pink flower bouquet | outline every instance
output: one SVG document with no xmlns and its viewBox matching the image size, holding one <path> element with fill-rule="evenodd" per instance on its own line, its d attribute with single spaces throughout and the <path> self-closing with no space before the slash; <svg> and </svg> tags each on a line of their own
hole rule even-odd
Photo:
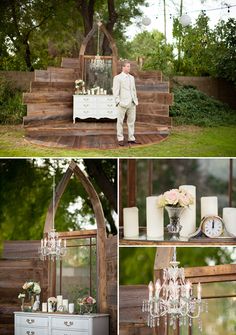
<svg viewBox="0 0 236 335">
<path fill-rule="evenodd" d="M 157 206 L 160 207 L 170 206 L 177 207 L 186 207 L 193 204 L 194 201 L 192 196 L 190 193 L 183 189 L 172 189 L 168 191 L 167 191 L 159 196 L 157 202 Z"/>
</svg>

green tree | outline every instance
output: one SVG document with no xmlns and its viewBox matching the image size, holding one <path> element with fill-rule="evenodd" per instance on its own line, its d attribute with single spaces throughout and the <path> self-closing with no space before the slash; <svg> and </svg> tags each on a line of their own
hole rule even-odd
<svg viewBox="0 0 236 335">
<path fill-rule="evenodd" d="M 11 159 L 5 159 L 0 161 L 0 188 L 5 191 L 0 193 L 0 228 L 1 232 L 0 241 L 6 240 L 29 239 L 39 239 L 42 237 L 47 210 L 52 197 L 52 183 L 53 175 L 55 174 L 56 185 L 60 181 L 65 170 L 68 165 L 68 160 L 61 160 Z M 77 230 L 88 223 L 95 224 L 95 219 L 90 200 L 82 185 L 77 178 L 72 177 L 61 199 L 55 218 L 55 226 L 58 231 Z M 106 185 L 96 182 L 96 177 L 92 176 L 93 183 L 97 191 L 103 206 L 106 219 L 106 223 L 112 233 L 116 235 L 116 230 L 111 218 L 115 209 L 110 205 L 111 201 L 107 198 L 106 193 L 103 189 Z M 106 170 L 110 170 L 107 175 L 108 183 L 116 195 L 116 160 L 102 160 L 100 174 L 106 176 Z M 84 169 L 86 170 L 86 165 L 81 161 Z"/>
<path fill-rule="evenodd" d="M 130 51 L 130 58 L 135 59 L 139 57 L 144 57 L 144 69 L 149 69 L 160 70 L 167 74 L 171 73 L 173 69 L 173 60 L 174 62 L 173 53 L 173 49 L 170 44 L 166 44 L 165 37 L 163 34 L 156 30 L 154 30 L 151 32 L 145 31 L 135 36 L 135 38 L 127 46 Z"/>
</svg>

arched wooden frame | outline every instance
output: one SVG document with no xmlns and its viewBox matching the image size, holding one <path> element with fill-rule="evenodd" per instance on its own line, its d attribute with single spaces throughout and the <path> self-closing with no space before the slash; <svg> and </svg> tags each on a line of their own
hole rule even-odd
<svg viewBox="0 0 236 335">
<path fill-rule="evenodd" d="M 59 204 L 59 202 L 64 192 L 73 173 L 81 182 L 86 191 L 89 196 L 92 205 L 96 220 L 97 226 L 97 306 L 99 312 L 107 312 L 107 291 L 106 268 L 106 249 L 105 251 L 106 231 L 105 222 L 103 210 L 99 197 L 92 184 L 74 161 L 72 161 L 69 166 L 56 188 L 55 193 L 55 206 L 53 212 L 53 198 L 51 201 L 48 210 L 45 222 L 44 230 L 44 234 L 48 233 L 52 229 L 53 215 L 54 211 L 54 217 Z M 52 278 L 49 290 L 49 294 L 55 295 L 55 288 L 56 268 L 55 264 L 49 264 L 49 273 Z"/>
<path fill-rule="evenodd" d="M 107 38 L 112 51 L 112 56 L 101 56 L 101 59 L 112 59 L 112 73 L 114 77 L 117 73 L 118 52 L 117 49 L 115 42 L 113 38 L 106 28 L 102 23 L 98 22 L 93 27 L 84 39 L 81 45 L 80 49 L 79 58 L 79 62 L 80 76 L 83 80 L 84 78 L 84 59 L 87 58 L 92 59 L 96 56 L 94 55 L 85 55 L 86 48 L 89 42 L 95 33 L 97 29 L 100 29 L 104 34 Z"/>
</svg>

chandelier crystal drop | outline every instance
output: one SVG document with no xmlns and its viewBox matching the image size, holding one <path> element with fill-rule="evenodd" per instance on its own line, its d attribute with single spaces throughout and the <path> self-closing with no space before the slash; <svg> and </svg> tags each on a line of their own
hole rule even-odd
<svg viewBox="0 0 236 335">
<path fill-rule="evenodd" d="M 98 25 L 97 44 L 97 54 L 94 59 L 93 58 L 90 62 L 90 69 L 94 71 L 103 71 L 105 67 L 105 63 L 104 61 L 99 54 L 100 38 L 100 27 L 102 23 L 100 21 L 96 24 Z"/>
<path fill-rule="evenodd" d="M 163 278 L 162 283 L 159 278 L 154 285 L 151 281 L 148 286 L 149 294 L 149 299 L 143 301 L 142 307 L 142 311 L 147 313 L 147 323 L 149 327 L 160 326 L 160 319 L 163 317 L 165 325 L 167 326 L 167 321 L 175 330 L 179 324 L 179 326 L 185 325 L 192 326 L 193 319 L 198 319 L 198 326 L 200 331 L 202 331 L 201 313 L 205 311 L 207 312 L 207 304 L 201 300 L 201 284 L 198 282 L 197 289 L 197 297 L 193 297 L 193 290 L 191 282 L 189 280 L 185 280 L 184 268 L 178 268 L 179 263 L 176 259 L 176 248 L 174 248 L 174 254 L 173 259 L 170 263 L 170 267 L 163 269 Z"/>
<path fill-rule="evenodd" d="M 58 234 L 54 226 L 55 206 L 55 176 L 53 176 L 53 200 L 52 221 L 53 219 L 52 226 L 53 226 L 50 232 L 46 233 L 44 239 L 41 239 L 41 248 L 40 246 L 39 251 L 40 259 L 43 260 L 50 260 L 54 261 L 58 259 L 61 259 L 66 253 L 66 240 L 64 240 L 64 242 L 60 239 Z"/>
</svg>

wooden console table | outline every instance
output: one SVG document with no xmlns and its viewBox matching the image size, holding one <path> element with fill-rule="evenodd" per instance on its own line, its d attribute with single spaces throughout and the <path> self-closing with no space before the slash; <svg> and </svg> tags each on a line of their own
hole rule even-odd
<svg viewBox="0 0 236 335">
<path fill-rule="evenodd" d="M 98 119 L 102 118 L 117 119 L 117 111 L 116 109 L 113 95 L 73 95 L 73 123 L 75 123 L 76 117 L 83 119 L 89 118 L 93 118 Z"/>
</svg>

